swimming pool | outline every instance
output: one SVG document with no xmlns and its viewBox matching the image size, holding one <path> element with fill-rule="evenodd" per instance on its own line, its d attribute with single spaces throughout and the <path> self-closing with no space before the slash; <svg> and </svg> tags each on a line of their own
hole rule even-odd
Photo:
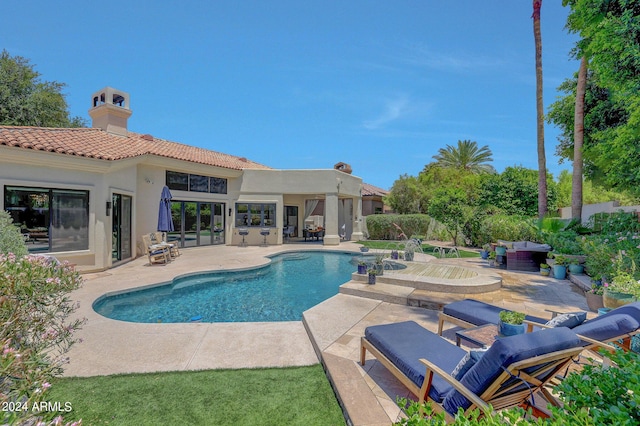
<svg viewBox="0 0 640 426">
<path fill-rule="evenodd" d="M 94 302 L 93 307 L 96 312 L 108 318 L 130 322 L 149 323 L 220 322 L 248 322 L 301 321 L 303 312 L 338 293 L 339 286 L 351 279 L 351 275 L 356 269 L 357 254 L 334 252 L 297 252 L 277 255 L 271 258 L 271 263 L 265 267 L 244 271 L 232 271 L 201 273 L 177 278 L 170 282 L 147 288 L 101 297 Z"/>
</svg>

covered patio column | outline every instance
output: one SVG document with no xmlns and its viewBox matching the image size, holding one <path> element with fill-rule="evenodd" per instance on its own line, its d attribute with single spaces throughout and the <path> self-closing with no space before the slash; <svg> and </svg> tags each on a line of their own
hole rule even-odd
<svg viewBox="0 0 640 426">
<path fill-rule="evenodd" d="M 354 202 L 355 208 L 353 219 L 353 231 L 351 235 L 351 241 L 359 241 L 364 239 L 362 229 L 363 222 L 362 211 L 362 197 L 358 197 L 354 198 Z"/>
<path fill-rule="evenodd" d="M 326 194 L 325 201 L 325 228 L 324 245 L 339 245 L 340 241 L 340 238 L 338 230 L 339 225 L 338 210 L 338 193 L 333 193 L 331 194 Z"/>
</svg>

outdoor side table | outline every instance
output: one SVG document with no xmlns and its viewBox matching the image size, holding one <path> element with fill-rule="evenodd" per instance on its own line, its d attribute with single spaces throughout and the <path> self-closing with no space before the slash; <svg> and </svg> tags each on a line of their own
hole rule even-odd
<svg viewBox="0 0 640 426">
<path fill-rule="evenodd" d="M 498 331 L 498 326 L 494 324 L 486 324 L 480 326 L 462 330 L 456 332 L 456 343 L 459 347 L 462 339 L 473 344 L 481 346 L 486 348 L 492 345 L 499 336 Z"/>
</svg>

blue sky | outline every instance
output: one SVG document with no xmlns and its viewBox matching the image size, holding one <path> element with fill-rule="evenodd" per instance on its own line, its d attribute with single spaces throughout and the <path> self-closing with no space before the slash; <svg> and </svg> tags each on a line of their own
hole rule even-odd
<svg viewBox="0 0 640 426">
<path fill-rule="evenodd" d="M 534 47 L 531 1 L 497 0 L 396 0 L 303 1 L 297 0 L 246 1 L 113 1 L 107 2 L 5 0 L 0 25 L 0 48 L 29 59 L 44 80 L 64 82 L 71 114 L 87 118 L 92 93 L 108 85 L 130 93 L 133 113 L 128 125 L 132 131 L 241 156 L 275 168 L 332 168 L 335 163 L 346 161 L 365 182 L 388 189 L 401 174 L 417 175 L 439 149 L 466 138 L 491 148 L 497 171 L 516 164 L 537 170 Z M 568 57 L 577 37 L 564 30 L 568 10 L 557 0 L 542 3 L 542 27 L 545 106 L 557 99 L 557 86 L 578 69 L 578 62 Z M 561 169 L 569 169 L 570 164 L 559 165 L 554 154 L 558 130 L 547 123 L 545 133 L 548 170 L 557 177 Z"/>
</svg>

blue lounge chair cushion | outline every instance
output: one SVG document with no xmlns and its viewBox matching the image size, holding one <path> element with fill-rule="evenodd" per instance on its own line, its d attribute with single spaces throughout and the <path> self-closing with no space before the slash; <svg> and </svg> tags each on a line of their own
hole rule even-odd
<svg viewBox="0 0 640 426">
<path fill-rule="evenodd" d="M 450 374 L 467 352 L 412 321 L 371 326 L 365 329 L 365 336 L 368 341 L 383 354 L 406 376 L 419 387 L 423 384 L 426 368 L 418 359 L 424 358 L 430 360 L 445 371 Z M 445 395 L 451 391 L 452 387 L 448 383 L 438 376 L 434 375 L 431 388 L 428 396 L 435 401 L 441 402 Z"/>
<path fill-rule="evenodd" d="M 549 329 L 502 338 L 497 340 L 477 363 L 461 378 L 460 382 L 471 391 L 477 395 L 481 395 L 498 377 L 508 366 L 515 362 L 561 350 L 580 346 L 581 342 L 574 332 L 564 327 Z M 472 404 L 463 395 L 453 388 L 443 401 L 443 408 L 452 415 L 458 411 L 458 407 L 466 409 Z"/>
<path fill-rule="evenodd" d="M 463 299 L 465 300 L 450 303 L 444 306 L 443 313 L 470 323 L 478 326 L 486 324 L 498 324 L 499 320 L 499 313 L 506 309 L 472 299 Z M 548 320 L 537 317 L 528 315 L 524 318 L 531 321 L 543 324 Z"/>
<path fill-rule="evenodd" d="M 583 311 L 559 314 L 544 325 L 551 327 L 564 327 L 573 328 L 583 323 L 586 319 L 587 312 Z"/>
<path fill-rule="evenodd" d="M 592 319 L 572 329 L 577 334 L 585 336 L 596 340 L 605 341 L 637 331 L 640 326 L 640 302 L 636 302 L 631 304 L 620 307 L 611 311 L 604 315 Z"/>
</svg>

